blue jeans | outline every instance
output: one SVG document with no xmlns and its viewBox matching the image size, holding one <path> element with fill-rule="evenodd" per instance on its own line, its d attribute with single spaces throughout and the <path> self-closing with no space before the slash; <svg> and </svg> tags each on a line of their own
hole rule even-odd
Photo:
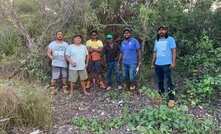
<svg viewBox="0 0 221 134">
<path fill-rule="evenodd" d="M 169 92 L 168 95 L 170 100 L 174 100 L 175 98 L 175 97 L 173 93 L 174 86 L 172 82 L 171 75 L 170 65 L 155 65 L 155 70 L 157 78 L 158 85 L 159 91 L 160 95 L 161 94 L 165 92 L 164 85 L 164 78 L 167 84 L 167 87 Z"/>
<path fill-rule="evenodd" d="M 137 64 L 128 64 L 122 63 L 122 69 L 123 81 L 128 80 L 131 82 L 136 82 L 136 72 Z"/>
<path fill-rule="evenodd" d="M 121 85 L 120 74 L 119 70 L 117 64 L 118 66 L 118 62 L 116 61 L 112 61 L 114 62 L 107 62 L 107 73 L 106 82 L 108 86 L 111 86 L 112 84 L 112 79 L 111 79 L 113 68 L 115 70 L 116 78 L 117 85 Z"/>
</svg>

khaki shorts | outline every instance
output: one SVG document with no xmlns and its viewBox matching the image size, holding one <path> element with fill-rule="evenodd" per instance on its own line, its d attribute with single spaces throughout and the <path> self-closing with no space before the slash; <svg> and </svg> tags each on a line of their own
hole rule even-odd
<svg viewBox="0 0 221 134">
<path fill-rule="evenodd" d="M 81 81 L 82 81 L 87 79 L 88 77 L 86 69 L 82 70 L 69 70 L 69 81 L 72 82 L 77 82 L 78 78 L 79 76 Z"/>
</svg>

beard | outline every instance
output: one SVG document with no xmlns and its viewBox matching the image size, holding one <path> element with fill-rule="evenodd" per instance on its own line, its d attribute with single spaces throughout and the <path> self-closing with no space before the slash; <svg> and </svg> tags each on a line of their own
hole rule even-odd
<svg viewBox="0 0 221 134">
<path fill-rule="evenodd" d="M 165 37 L 166 34 L 161 32 L 161 33 L 158 34 L 160 38 L 161 37 Z"/>
<path fill-rule="evenodd" d="M 63 39 L 64 38 L 61 37 L 57 38 L 57 40 L 62 41 Z"/>
</svg>

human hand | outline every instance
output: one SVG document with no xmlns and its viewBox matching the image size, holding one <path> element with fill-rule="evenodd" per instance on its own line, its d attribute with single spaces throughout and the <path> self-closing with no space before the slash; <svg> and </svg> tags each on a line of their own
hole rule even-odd
<svg viewBox="0 0 221 134">
<path fill-rule="evenodd" d="M 154 69 L 154 65 L 152 63 L 151 65 L 151 70 L 153 70 Z"/>
<path fill-rule="evenodd" d="M 176 65 L 175 63 L 172 63 L 169 68 L 170 69 L 175 69 Z"/>
<path fill-rule="evenodd" d="M 70 64 L 74 67 L 76 67 L 78 65 L 75 63 Z"/>
<path fill-rule="evenodd" d="M 120 63 L 117 64 L 118 70 L 120 67 Z"/>
<path fill-rule="evenodd" d="M 140 62 L 139 61 L 138 66 L 141 66 L 142 64 L 142 62 Z"/>
<path fill-rule="evenodd" d="M 54 56 L 50 56 L 50 59 L 53 60 L 56 58 Z"/>
</svg>

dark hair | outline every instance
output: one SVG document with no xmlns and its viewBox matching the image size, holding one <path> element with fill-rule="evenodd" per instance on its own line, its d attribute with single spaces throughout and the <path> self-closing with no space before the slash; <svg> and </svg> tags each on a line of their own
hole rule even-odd
<svg viewBox="0 0 221 134">
<path fill-rule="evenodd" d="M 160 37 L 158 33 L 157 35 L 157 40 L 158 42 Z M 166 32 L 165 37 L 166 38 L 168 38 L 168 32 Z"/>
<path fill-rule="evenodd" d="M 94 33 L 98 34 L 97 30 L 93 30 L 89 33 L 91 34 Z"/>
<path fill-rule="evenodd" d="M 63 31 L 62 30 L 58 30 L 57 32 L 56 30 L 56 36 L 60 31 L 63 35 Z"/>
</svg>

